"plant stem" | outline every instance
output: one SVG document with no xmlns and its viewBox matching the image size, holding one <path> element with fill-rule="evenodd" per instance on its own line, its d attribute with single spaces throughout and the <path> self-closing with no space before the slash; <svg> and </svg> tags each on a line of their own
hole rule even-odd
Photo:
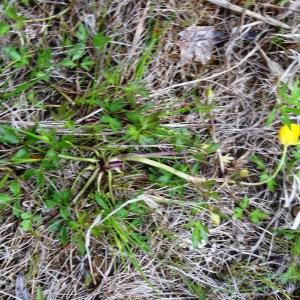
<svg viewBox="0 0 300 300">
<path fill-rule="evenodd" d="M 284 145 L 284 146 L 281 158 L 276 170 L 275 171 L 270 177 L 263 181 L 254 183 L 248 182 L 240 182 L 240 184 L 248 186 L 257 186 L 262 185 L 267 183 L 271 180 L 275 178 L 281 170 L 284 164 L 286 156 L 287 156 L 288 145 Z"/>
<path fill-rule="evenodd" d="M 189 182 L 196 183 L 202 183 L 208 180 L 207 178 L 201 177 L 192 176 L 177 170 L 171 167 L 161 163 L 144 157 L 133 155 L 131 156 L 129 155 L 123 158 L 122 159 L 122 160 L 127 161 L 133 161 L 141 163 L 164 170 L 177 176 L 184 179 Z"/>
<path fill-rule="evenodd" d="M 78 193 L 74 199 L 73 199 L 72 203 L 75 204 L 78 202 L 78 201 L 83 195 L 90 186 L 95 180 L 100 171 L 100 167 L 96 167 L 94 171 L 83 187 Z"/>
<path fill-rule="evenodd" d="M 98 163 L 98 159 L 93 158 L 77 157 L 61 154 L 58 154 L 59 157 L 63 159 L 65 159 L 77 161 L 87 162 L 94 163 Z"/>
<path fill-rule="evenodd" d="M 43 158 L 28 158 L 26 159 L 16 159 L 15 161 L 11 161 L 7 162 L 0 161 L 0 166 L 11 165 L 21 164 L 32 163 L 38 162 L 43 160 Z"/>
<path fill-rule="evenodd" d="M 98 176 L 97 179 L 97 190 L 100 195 L 101 193 L 101 187 L 100 189 L 101 185 L 101 181 L 104 174 L 104 172 L 102 171 L 100 171 Z"/>
<path fill-rule="evenodd" d="M 95 167 L 96 166 L 91 166 L 91 165 L 87 167 L 80 171 L 79 172 L 74 181 L 71 187 L 71 191 L 74 192 L 77 184 L 79 180 L 83 173 L 84 173 L 91 170 L 94 171 Z"/>
<path fill-rule="evenodd" d="M 112 180 L 113 182 L 112 173 L 111 171 L 106 172 L 108 173 L 108 184 L 110 197 L 112 202 L 115 203 L 113 193 Z"/>
</svg>

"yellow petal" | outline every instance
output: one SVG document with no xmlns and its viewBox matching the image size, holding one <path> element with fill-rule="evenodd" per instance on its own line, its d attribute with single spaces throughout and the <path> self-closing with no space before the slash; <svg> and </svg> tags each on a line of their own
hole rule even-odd
<svg viewBox="0 0 300 300">
<path fill-rule="evenodd" d="M 289 125 L 284 125 L 280 128 L 278 136 L 280 143 L 284 145 L 294 145 L 298 144 L 298 140 L 300 135 L 300 126 L 297 124 L 294 123 Z"/>
</svg>

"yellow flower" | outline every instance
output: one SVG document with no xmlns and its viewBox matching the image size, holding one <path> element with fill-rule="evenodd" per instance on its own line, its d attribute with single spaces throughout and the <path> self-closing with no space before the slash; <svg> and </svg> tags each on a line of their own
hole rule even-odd
<svg viewBox="0 0 300 300">
<path fill-rule="evenodd" d="M 284 125 L 280 128 L 278 136 L 280 143 L 284 145 L 294 145 L 298 144 L 298 140 L 300 135 L 300 126 L 297 124 L 294 123 L 289 125 Z"/>
</svg>

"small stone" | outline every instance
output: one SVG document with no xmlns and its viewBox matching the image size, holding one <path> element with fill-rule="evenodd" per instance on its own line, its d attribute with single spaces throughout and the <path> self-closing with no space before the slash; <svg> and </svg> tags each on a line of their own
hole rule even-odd
<svg viewBox="0 0 300 300">
<path fill-rule="evenodd" d="M 194 62 L 199 62 L 204 65 L 208 63 L 211 59 L 214 42 L 215 30 L 213 26 L 190 26 L 184 30 L 179 33 L 180 39 L 179 45 L 181 52 L 181 65 L 185 65 Z"/>
</svg>

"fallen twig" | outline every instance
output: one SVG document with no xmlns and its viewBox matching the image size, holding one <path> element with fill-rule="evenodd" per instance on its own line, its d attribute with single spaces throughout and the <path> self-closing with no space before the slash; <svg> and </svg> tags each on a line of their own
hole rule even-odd
<svg viewBox="0 0 300 300">
<path fill-rule="evenodd" d="M 252 11 L 244 8 L 237 5 L 233 4 L 226 0 L 208 0 L 209 2 L 222 7 L 233 11 L 238 13 L 242 13 L 250 17 L 252 17 L 262 21 L 271 25 L 280 27 L 289 30 L 293 29 L 288 25 L 271 17 L 268 16 L 266 17 Z"/>
</svg>

